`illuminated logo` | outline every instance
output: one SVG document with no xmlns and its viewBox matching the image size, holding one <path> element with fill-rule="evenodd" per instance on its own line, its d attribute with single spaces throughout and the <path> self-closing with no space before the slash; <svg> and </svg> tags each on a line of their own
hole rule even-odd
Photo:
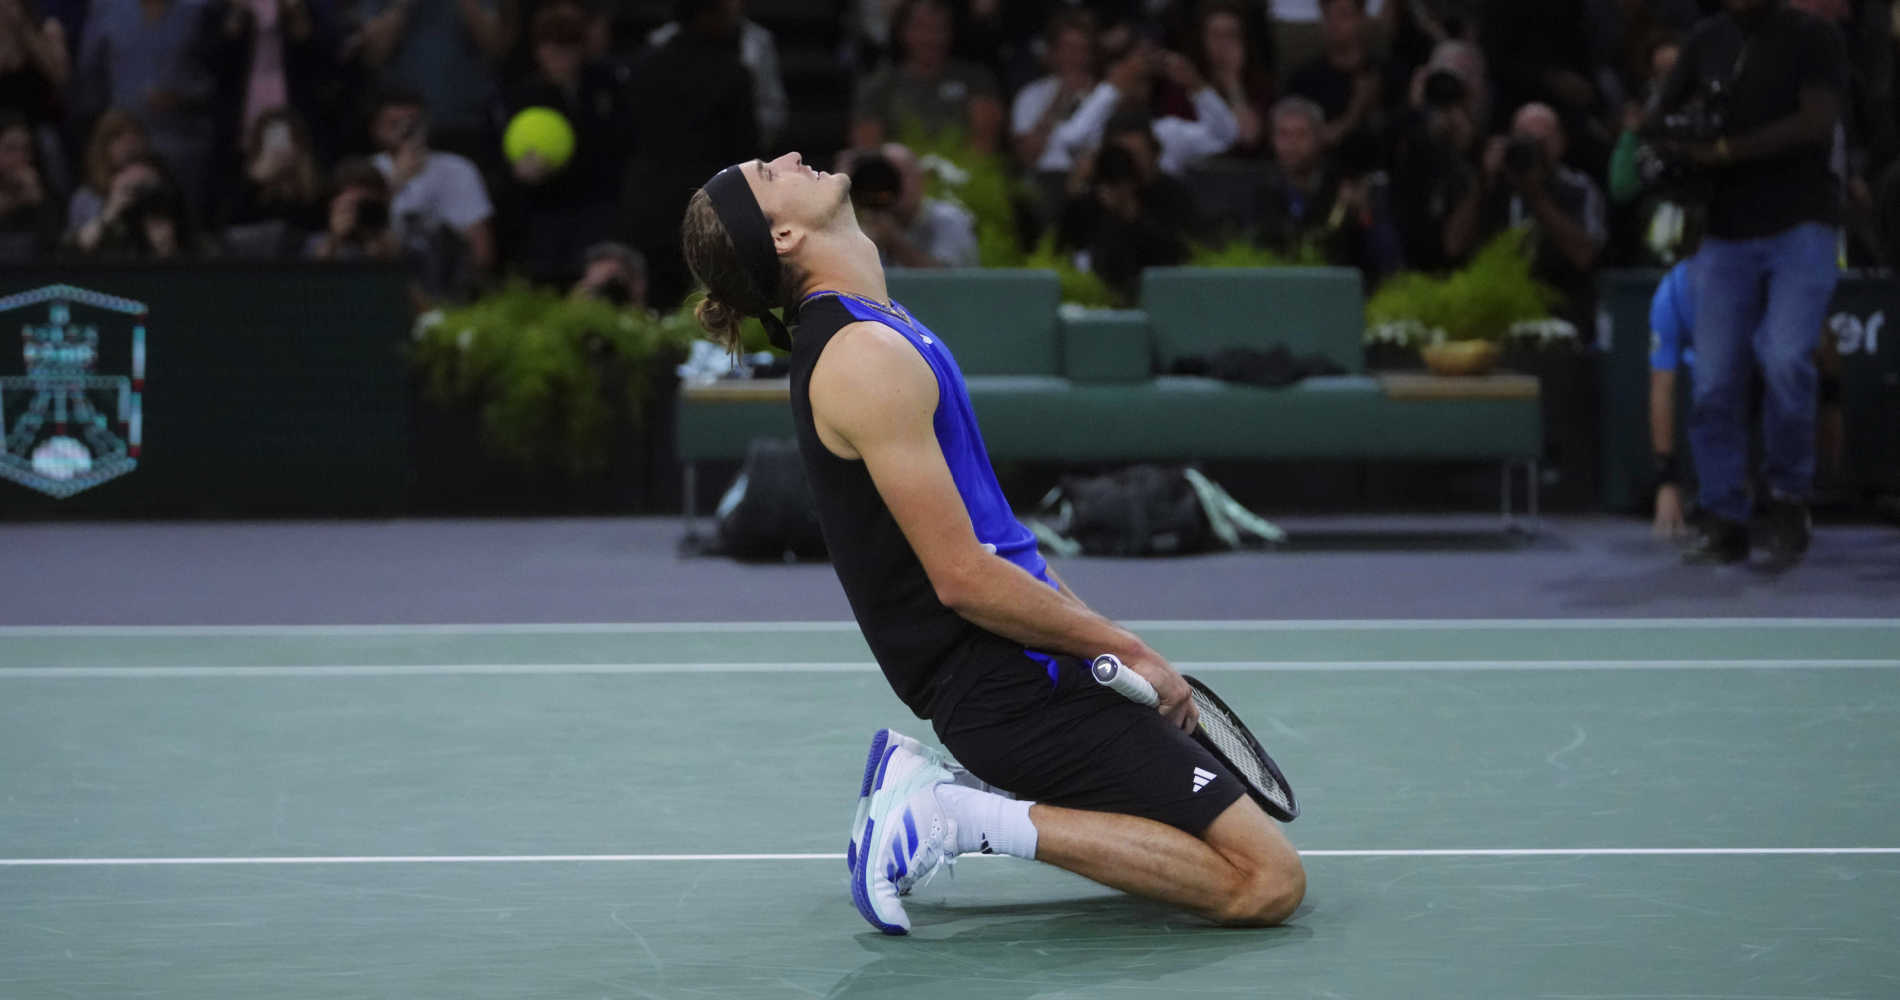
<svg viewBox="0 0 1900 1000">
<path fill-rule="evenodd" d="M 20 313 L 24 374 L 0 376 L 0 477 L 57 498 L 65 498 L 134 470 L 141 444 L 147 308 L 141 303 L 65 285 L 53 285 L 0 299 L 0 319 Z M 124 359 L 130 375 L 99 374 L 102 357 Z"/>
</svg>

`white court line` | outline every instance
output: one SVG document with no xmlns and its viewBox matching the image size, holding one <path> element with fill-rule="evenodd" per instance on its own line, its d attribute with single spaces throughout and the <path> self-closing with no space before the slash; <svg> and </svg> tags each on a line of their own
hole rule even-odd
<svg viewBox="0 0 1900 1000">
<path fill-rule="evenodd" d="M 817 674 L 876 673 L 879 667 L 873 662 L 805 662 L 675 663 L 371 664 L 291 665 L 0 667 L 0 680 L 49 679 L 315 678 L 703 674 Z M 1174 661 L 1176 668 L 1189 673 L 1217 672 L 1396 671 L 1567 671 L 1900 669 L 1900 659 L 1763 659 L 1691 660 L 1506 660 Z"/>
<path fill-rule="evenodd" d="M 721 633 L 856 633 L 859 625 L 846 621 L 808 621 L 572 623 L 317 625 L 0 626 L 0 637 L 328 636 L 487 635 Z M 1862 618 L 1619 618 L 1238 620 L 1133 620 L 1123 623 L 1133 629 L 1188 631 L 1275 631 L 1510 630 L 1667 628 L 1709 630 L 1756 628 L 1826 629 L 1846 627 L 1900 629 L 1900 619 Z"/>
<path fill-rule="evenodd" d="M 843 853 L 707 853 L 703 854 L 607 854 L 505 855 L 179 857 L 121 858 L 0 858 L 0 867 L 66 867 L 445 864 L 626 863 L 653 863 L 755 861 L 842 861 Z M 1642 856 L 1646 857 L 1900 855 L 1900 847 L 1773 847 L 1765 848 L 1503 848 L 1302 850 L 1302 857 L 1319 858 L 1592 857 Z M 975 854 L 969 858 L 986 859 L 985 855 Z"/>
</svg>

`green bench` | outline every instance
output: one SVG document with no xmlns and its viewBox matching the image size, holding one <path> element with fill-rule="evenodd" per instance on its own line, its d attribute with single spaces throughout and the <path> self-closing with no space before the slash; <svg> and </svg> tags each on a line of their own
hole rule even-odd
<svg viewBox="0 0 1900 1000">
<path fill-rule="evenodd" d="M 1536 517 L 1536 464 L 1543 444 L 1537 380 L 1517 374 L 1455 379 L 1365 372 L 1361 345 L 1363 305 L 1357 272 L 1332 268 L 1250 269 L 1178 269 L 1146 271 L 1139 311 L 1072 310 L 1059 307 L 1058 279 L 1050 272 L 998 270 L 891 271 L 889 292 L 952 348 L 964 373 L 990 455 L 994 461 L 1102 462 L 1315 459 L 1449 459 L 1499 462 L 1503 472 L 1503 515 L 1511 522 L 1511 471 L 1527 469 L 1530 516 Z M 786 381 L 772 380 L 682 387 L 679 404 L 677 448 L 686 472 L 687 516 L 691 521 L 697 461 L 741 458 L 753 437 L 793 435 Z M 1177 359 L 1234 346 L 1270 347 L 1278 342 L 1299 354 L 1323 354 L 1350 374 L 1309 378 L 1281 389 L 1232 384 L 1205 377 L 1164 375 Z"/>
</svg>

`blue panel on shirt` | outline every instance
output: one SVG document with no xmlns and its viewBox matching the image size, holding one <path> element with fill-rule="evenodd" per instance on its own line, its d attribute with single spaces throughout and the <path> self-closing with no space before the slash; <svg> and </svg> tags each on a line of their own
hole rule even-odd
<svg viewBox="0 0 1900 1000">
<path fill-rule="evenodd" d="M 923 357 L 935 373 L 940 397 L 933 419 L 936 437 L 979 540 L 1004 558 L 1053 586 L 1033 534 L 1014 516 L 997 481 L 976 420 L 963 375 L 947 346 L 898 304 L 896 314 L 853 296 L 837 295 L 850 314 L 862 321 L 879 323 L 899 332 Z"/>
<path fill-rule="evenodd" d="M 1694 363 L 1693 334 L 1695 315 L 1694 282 L 1691 267 L 1692 259 L 1679 262 L 1664 278 L 1653 297 L 1650 312 L 1650 325 L 1652 333 L 1651 368 L 1656 371 L 1674 371 Z"/>
</svg>

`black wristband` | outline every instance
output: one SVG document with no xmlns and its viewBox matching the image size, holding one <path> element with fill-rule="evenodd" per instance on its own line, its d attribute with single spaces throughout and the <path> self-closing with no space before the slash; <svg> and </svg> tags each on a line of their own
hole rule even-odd
<svg viewBox="0 0 1900 1000">
<path fill-rule="evenodd" d="M 1677 480 L 1679 472 L 1677 457 L 1674 453 L 1658 453 L 1653 456 L 1652 475 L 1654 486 L 1659 489 L 1662 485 L 1674 484 Z"/>
</svg>

